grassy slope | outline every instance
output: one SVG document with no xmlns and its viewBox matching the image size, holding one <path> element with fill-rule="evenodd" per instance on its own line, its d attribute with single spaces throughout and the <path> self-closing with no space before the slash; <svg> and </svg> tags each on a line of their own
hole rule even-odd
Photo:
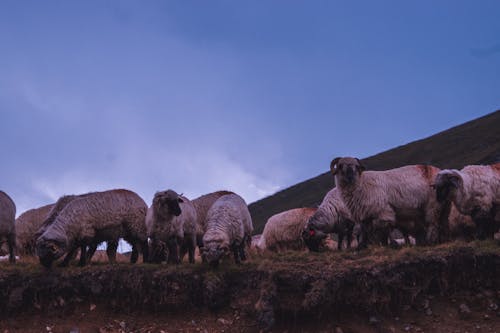
<svg viewBox="0 0 500 333">
<path fill-rule="evenodd" d="M 410 164 L 431 164 L 441 168 L 459 168 L 471 164 L 486 164 L 500 161 L 500 110 L 488 115 L 452 128 L 421 140 L 415 141 L 364 159 L 363 163 L 371 170 L 384 170 Z M 279 212 L 298 207 L 318 206 L 326 192 L 334 186 L 332 176 L 327 172 L 318 176 L 292 186 L 273 195 L 260 200 L 249 205 L 255 228 L 255 233 L 260 233 L 265 223 L 270 216 Z M 325 161 L 326 166 L 330 161 Z"/>
</svg>

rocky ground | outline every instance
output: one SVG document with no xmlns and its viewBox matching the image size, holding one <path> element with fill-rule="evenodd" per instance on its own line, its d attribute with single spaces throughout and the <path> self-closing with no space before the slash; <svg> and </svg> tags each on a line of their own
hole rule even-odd
<svg viewBox="0 0 500 333">
<path fill-rule="evenodd" d="M 4 263 L 0 263 L 0 332 L 257 332 L 261 331 L 286 332 L 500 332 L 500 245 L 491 242 L 456 243 L 430 248 L 415 247 L 398 250 L 371 248 L 360 253 L 354 251 L 315 253 L 290 252 L 278 254 L 254 254 L 251 261 L 239 266 L 227 262 L 215 271 L 199 263 L 193 265 L 183 264 L 177 267 L 122 263 L 115 265 L 96 263 L 89 267 L 45 270 L 32 260 L 22 261 L 14 266 Z"/>
</svg>

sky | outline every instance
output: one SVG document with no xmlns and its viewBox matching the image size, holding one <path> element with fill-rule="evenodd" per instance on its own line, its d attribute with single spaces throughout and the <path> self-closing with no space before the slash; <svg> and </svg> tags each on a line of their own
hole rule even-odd
<svg viewBox="0 0 500 333">
<path fill-rule="evenodd" d="M 332 158 L 339 156 L 365 157 L 427 136 L 500 109 L 500 1 L 445 0 L 439 1 L 164 1 L 27 1 L 5 0 L 0 2 L 0 187 L 14 199 L 19 213 L 55 201 L 61 195 L 126 187 L 138 193 L 149 205 L 155 192 L 170 188 L 191 198 L 220 189 L 230 189 L 242 195 L 248 203 L 326 171 Z"/>
</svg>

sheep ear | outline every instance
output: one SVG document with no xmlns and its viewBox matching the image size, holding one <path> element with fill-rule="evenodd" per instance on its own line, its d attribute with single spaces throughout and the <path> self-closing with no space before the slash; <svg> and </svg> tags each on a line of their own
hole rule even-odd
<svg viewBox="0 0 500 333">
<path fill-rule="evenodd" d="M 179 196 L 178 201 L 179 203 L 183 203 L 185 201 L 180 197 Z"/>
<path fill-rule="evenodd" d="M 360 173 L 366 170 L 365 166 L 364 166 L 358 158 L 356 158 L 357 163 L 358 161 L 358 167 L 357 165 L 358 170 Z"/>
<path fill-rule="evenodd" d="M 337 165 L 339 161 L 342 158 L 338 157 L 332 160 L 330 165 L 330 169 L 333 175 L 337 175 L 336 174 L 338 170 Z"/>
</svg>

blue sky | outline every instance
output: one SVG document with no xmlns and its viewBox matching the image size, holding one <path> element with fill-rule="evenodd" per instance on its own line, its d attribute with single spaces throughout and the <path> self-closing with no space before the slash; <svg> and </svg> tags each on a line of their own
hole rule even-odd
<svg viewBox="0 0 500 333">
<path fill-rule="evenodd" d="M 172 188 L 192 198 L 211 191 L 226 188 L 240 193 L 249 202 L 326 171 L 332 157 L 343 155 L 363 157 L 421 138 L 500 109 L 500 2 L 496 1 L 80 1 L 7 1 L 0 1 L 0 186 L 17 202 L 18 212 L 55 201 L 60 195 L 121 187 L 136 190 L 149 204 L 155 191 Z"/>
</svg>

